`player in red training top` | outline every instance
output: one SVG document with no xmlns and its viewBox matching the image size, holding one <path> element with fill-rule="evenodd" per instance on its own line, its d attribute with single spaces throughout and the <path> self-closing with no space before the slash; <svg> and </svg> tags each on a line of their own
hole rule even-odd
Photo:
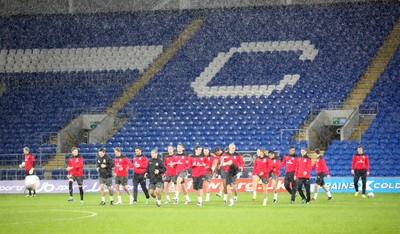
<svg viewBox="0 0 400 234">
<path fill-rule="evenodd" d="M 221 177 L 222 181 L 220 185 L 219 192 L 215 194 L 217 195 L 215 196 L 222 197 L 222 194 L 224 194 L 224 202 L 226 202 L 226 197 L 227 192 L 223 189 L 226 188 L 226 183 L 225 178 L 222 178 L 222 176 L 220 164 L 221 158 L 224 152 L 218 147 L 217 146 L 214 150 L 214 152 L 213 156 L 215 157 L 212 169 L 210 170 L 214 171 L 215 170 L 217 175 L 218 174 Z"/>
<path fill-rule="evenodd" d="M 236 152 L 236 147 L 234 144 L 230 144 L 233 145 L 235 148 L 234 153 L 230 156 L 232 156 L 233 163 L 237 166 L 238 170 L 239 170 L 237 174 L 233 179 L 233 183 L 234 199 L 235 203 L 238 199 L 238 196 L 236 183 L 236 179 L 239 178 L 240 178 L 241 174 L 243 171 L 244 167 L 244 163 L 243 158 L 240 154 Z"/>
<path fill-rule="evenodd" d="M 134 199 L 133 204 L 135 205 L 137 204 L 138 188 L 139 183 L 145 195 L 146 199 L 146 204 L 149 204 L 149 200 L 150 198 L 148 190 L 146 186 L 146 180 L 145 175 L 148 164 L 148 158 L 144 155 L 142 153 L 141 147 L 136 145 L 135 150 L 135 154 L 136 154 L 133 158 L 134 171 L 133 180 L 133 189 Z"/>
<path fill-rule="evenodd" d="M 330 178 L 329 170 L 326 164 L 326 162 L 322 154 L 321 154 L 319 149 L 315 149 L 315 152 L 317 156 L 317 158 L 315 162 L 313 167 L 315 167 L 317 176 L 315 183 L 315 190 L 313 198 L 311 198 L 311 201 L 316 201 L 318 194 L 318 190 L 320 185 L 323 188 L 326 193 L 328 197 L 328 200 L 331 200 L 333 198 L 329 190 L 324 181 L 324 177 L 326 176 Z"/>
<path fill-rule="evenodd" d="M 22 162 L 19 166 L 20 168 L 24 168 L 25 172 L 25 177 L 29 176 L 30 175 L 34 175 L 35 171 L 34 169 L 35 165 L 35 158 L 33 154 L 31 152 L 30 154 L 30 149 L 28 147 L 24 147 L 23 149 L 24 157 L 24 162 Z M 28 188 L 29 194 L 25 196 L 27 197 L 31 197 L 36 196 L 36 190 Z"/>
<path fill-rule="evenodd" d="M 234 157 L 236 156 L 236 157 L 240 156 L 241 157 L 236 151 L 236 147 L 234 143 L 231 143 L 228 147 L 228 152 L 225 152 L 222 156 L 220 165 L 222 169 L 221 171 L 222 177 L 223 179 L 225 176 L 226 184 L 226 189 L 224 187 L 224 191 L 226 190 L 228 199 L 230 200 L 229 206 L 233 206 L 234 204 L 234 199 L 232 195 L 232 190 L 235 186 L 236 176 L 239 171 L 239 169 L 235 163 L 235 161 Z M 225 201 L 225 196 L 224 199 Z"/>
<path fill-rule="evenodd" d="M 178 144 L 177 147 L 177 152 L 174 156 L 174 163 L 176 170 L 177 178 L 175 196 L 173 199 L 175 200 L 174 204 L 178 204 L 179 202 L 179 195 L 181 188 L 186 198 L 186 200 L 185 205 L 191 202 L 191 200 L 188 194 L 187 189 L 185 185 L 185 180 L 188 176 L 188 172 L 189 162 L 190 158 L 184 153 L 184 148 L 183 144 Z"/>
<path fill-rule="evenodd" d="M 214 168 L 213 168 L 215 157 L 212 156 L 209 148 L 208 147 L 204 147 L 203 152 L 205 163 L 206 164 L 205 169 L 205 181 L 206 195 L 205 202 L 209 202 L 210 200 L 210 182 L 213 176 L 213 174 Z"/>
<path fill-rule="evenodd" d="M 297 182 L 294 177 L 295 177 L 295 172 L 297 165 L 298 160 L 297 157 L 299 157 L 295 153 L 295 147 L 291 146 L 289 150 L 289 154 L 284 155 L 281 165 L 282 167 L 285 166 L 286 170 L 284 180 L 284 185 L 289 194 L 291 194 L 291 199 L 290 204 L 294 203 L 296 195 L 297 186 Z"/>
<path fill-rule="evenodd" d="M 77 182 L 80 194 L 80 201 L 82 205 L 83 203 L 83 198 L 84 194 L 83 187 L 83 174 L 84 160 L 82 156 L 78 154 L 78 148 L 74 147 L 71 150 L 72 156 L 68 159 L 67 176 L 69 183 L 69 193 L 70 197 L 69 197 L 68 201 L 73 201 L 73 182 L 75 181 Z"/>
<path fill-rule="evenodd" d="M 166 168 L 166 171 L 163 176 L 164 188 L 164 189 L 166 196 L 166 200 L 164 204 L 166 204 L 170 203 L 170 187 L 172 182 L 176 188 L 176 169 L 174 163 L 174 147 L 170 144 L 167 148 L 168 154 L 164 156 L 164 164 Z"/>
<path fill-rule="evenodd" d="M 310 201 L 310 177 L 312 168 L 312 162 L 311 158 L 308 157 L 306 148 L 301 148 L 301 158 L 298 158 L 298 161 L 296 169 L 295 179 L 297 179 L 297 189 L 299 193 L 302 198 L 302 204 L 308 204 Z M 303 184 L 304 185 L 306 192 L 306 197 L 304 194 L 302 188 Z"/>
<path fill-rule="evenodd" d="M 268 156 L 270 159 L 270 168 L 269 177 L 272 183 L 271 185 L 274 192 L 274 198 L 273 203 L 276 203 L 278 200 L 278 196 L 277 185 L 280 171 L 281 163 L 281 162 L 277 156 L 276 156 L 274 151 L 273 150 L 269 150 L 268 152 Z"/>
<path fill-rule="evenodd" d="M 359 191 L 358 182 L 360 177 L 361 177 L 362 183 L 362 197 L 365 198 L 366 188 L 367 175 L 371 174 L 370 173 L 370 168 L 368 156 L 367 154 L 364 154 L 362 146 L 358 146 L 358 153 L 354 155 L 353 156 L 351 169 L 351 173 L 354 174 L 354 187 L 356 192 L 355 193 L 354 197 L 357 198 L 358 196 Z"/>
<path fill-rule="evenodd" d="M 120 188 L 121 184 L 123 189 L 129 197 L 130 201 L 129 204 L 133 204 L 133 197 L 131 193 L 127 187 L 128 179 L 128 170 L 129 168 L 133 168 L 133 164 L 130 161 L 126 156 L 122 155 L 121 150 L 118 146 L 114 150 L 115 157 L 114 158 L 114 163 L 115 183 L 115 187 L 117 196 L 117 200 L 116 205 L 122 204 L 122 201 Z"/>
<path fill-rule="evenodd" d="M 205 160 L 202 154 L 202 150 L 201 146 L 196 146 L 195 148 L 195 152 L 194 156 L 190 158 L 190 163 L 192 170 L 193 187 L 196 192 L 198 200 L 197 205 L 198 206 L 202 206 L 203 185 L 203 182 L 205 178 L 205 169 L 206 165 Z"/>
<path fill-rule="evenodd" d="M 257 150 L 257 157 L 254 162 L 253 177 L 253 201 L 256 200 L 257 194 L 257 184 L 260 180 L 262 182 L 263 194 L 264 195 L 263 206 L 266 206 L 268 193 L 267 189 L 270 166 L 270 162 L 269 158 L 265 157 L 265 149 L 261 148 L 260 148 L 258 149 Z"/>
</svg>

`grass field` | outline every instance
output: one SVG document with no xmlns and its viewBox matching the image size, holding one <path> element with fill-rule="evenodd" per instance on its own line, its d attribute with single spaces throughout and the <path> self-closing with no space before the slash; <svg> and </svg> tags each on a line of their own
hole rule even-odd
<svg viewBox="0 0 400 234">
<path fill-rule="evenodd" d="M 0 233 L 125 233 L 250 233 L 400 233 L 400 223 L 398 219 L 400 212 L 400 194 L 376 194 L 374 199 L 353 198 L 353 194 L 344 193 L 335 195 L 333 200 L 327 202 L 325 193 L 320 193 L 317 201 L 307 205 L 300 204 L 300 199 L 294 204 L 289 204 L 289 195 L 285 193 L 279 194 L 279 202 L 275 204 L 269 203 L 266 207 L 262 206 L 261 192 L 255 202 L 251 201 L 252 193 L 239 193 L 239 200 L 234 207 L 229 207 L 213 194 L 211 202 L 205 204 L 201 207 L 196 207 L 195 194 L 191 194 L 192 202 L 188 205 L 181 204 L 175 205 L 170 204 L 157 208 L 154 198 L 148 206 L 144 204 L 144 195 L 140 192 L 138 206 L 128 205 L 128 197 L 124 194 L 123 200 L 126 204 L 115 206 L 110 206 L 108 201 L 106 206 L 100 206 L 100 196 L 96 194 L 85 194 L 85 204 L 81 206 L 78 198 L 80 194 L 75 194 L 75 201 L 67 202 L 68 194 L 39 194 L 35 197 L 28 198 L 21 194 L 15 195 L 0 195 Z M 270 192 L 269 199 L 273 196 Z M 179 201 L 184 201 L 183 196 Z"/>
</svg>

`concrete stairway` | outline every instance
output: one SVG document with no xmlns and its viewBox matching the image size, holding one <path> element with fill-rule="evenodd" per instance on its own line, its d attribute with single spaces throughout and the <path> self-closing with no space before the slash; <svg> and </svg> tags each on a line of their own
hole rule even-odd
<svg viewBox="0 0 400 234">
<path fill-rule="evenodd" d="M 364 100 L 374 85 L 385 69 L 390 60 L 396 51 L 400 44 L 400 18 L 396 23 L 371 61 L 363 75 L 362 75 L 352 91 L 348 97 L 344 102 L 344 105 L 359 106 Z M 355 131 L 350 139 L 354 139 L 358 140 L 365 132 L 372 120 L 366 122 L 361 122 L 358 127 L 361 131 Z M 305 132 L 308 127 L 308 123 L 302 126 L 299 134 L 295 136 L 295 140 L 306 140 Z"/>
</svg>

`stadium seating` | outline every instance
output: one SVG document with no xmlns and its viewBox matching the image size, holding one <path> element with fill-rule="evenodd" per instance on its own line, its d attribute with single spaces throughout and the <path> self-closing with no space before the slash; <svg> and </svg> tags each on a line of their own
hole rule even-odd
<svg viewBox="0 0 400 234">
<path fill-rule="evenodd" d="M 400 86 L 400 82 L 398 78 L 400 74 L 399 68 L 400 64 L 400 50 L 398 49 L 383 73 L 365 99 L 363 103 L 378 103 L 379 111 L 376 117 L 371 124 L 366 132 L 362 137 L 361 142 L 355 141 L 335 141 L 324 154 L 328 155 L 327 162 L 333 166 L 333 175 L 340 175 L 340 166 L 335 166 L 339 159 L 350 163 L 352 155 L 357 152 L 357 146 L 360 145 L 364 147 L 364 152 L 369 155 L 371 167 L 371 175 L 376 176 L 400 176 L 400 169 L 397 167 L 399 158 L 398 152 L 398 141 L 400 138 L 400 122 L 398 116 L 400 109 L 400 97 L 397 90 Z M 351 164 L 347 163 L 348 171 L 350 168 Z"/>
<path fill-rule="evenodd" d="M 290 142 L 297 147 L 307 146 L 307 142 L 292 142 L 292 136 L 301 126 L 312 110 L 311 106 L 343 101 L 347 96 L 400 15 L 398 4 L 356 4 L 213 10 L 208 12 L 206 21 L 194 35 L 118 114 L 129 117 L 128 122 L 103 144 L 80 144 L 82 153 L 91 153 L 104 146 L 109 152 L 115 146 L 122 147 L 124 152 L 132 152 L 138 144 L 147 152 L 154 148 L 164 151 L 169 144 L 183 143 L 189 151 L 196 145 L 225 147 L 233 141 L 240 151 L 255 150 L 260 147 L 286 152 Z M 95 107 L 103 110 L 121 93 L 125 84 L 134 80 L 141 70 L 109 71 L 96 63 L 87 65 L 91 68 L 84 71 L 69 71 L 70 67 L 59 68 L 56 61 L 40 68 L 48 72 L 30 73 L 5 73 L 1 81 L 11 84 L 1 97 L 0 126 L 5 130 L 1 132 L 0 148 L 9 149 L 9 153 L 19 153 L 23 145 L 41 146 L 42 142 L 32 137 L 36 132 L 51 132 L 60 130 L 80 110 Z M 7 35 L 15 40 L 1 40 L 0 48 L 7 49 L 19 48 L 24 51 L 10 50 L 6 53 L 16 54 L 11 61 L 22 61 L 26 53 L 31 60 L 32 48 L 77 48 L 70 50 L 55 50 L 50 53 L 78 53 L 78 48 L 105 48 L 106 53 L 116 46 L 161 45 L 166 47 L 192 18 L 191 12 L 167 12 L 163 13 L 144 13 L 132 15 L 50 16 L 38 18 L 28 16 L 2 21 Z M 371 157 L 372 164 L 376 164 L 379 158 L 374 155 L 393 154 L 399 134 L 397 130 L 385 131 L 389 127 L 398 127 L 398 122 L 392 120 L 399 109 L 393 109 L 393 100 L 398 101 L 398 95 L 385 84 L 389 79 L 396 88 L 400 84 L 392 78 L 399 74 L 389 68 L 367 98 L 366 102 L 376 101 L 382 103 L 381 111 L 361 141 L 366 144 L 367 152 L 375 150 Z M 333 143 L 325 153 L 333 176 L 348 176 L 350 156 L 359 142 L 347 141 Z M 394 167 L 384 170 L 379 168 L 374 175 L 388 176 Z M 65 171 L 53 170 L 53 178 L 65 177 Z M 95 178 L 98 174 L 90 169 L 84 175 L 89 178 Z M 15 65 L 17 70 L 28 71 L 30 66 Z M 391 66 L 393 70 L 399 65 L 395 58 Z M 10 65 L 3 65 L 6 72 L 14 68 Z M 89 163 L 95 157 L 87 156 L 84 161 Z M 24 34 L 12 28 L 25 28 Z M 49 27 L 52 35 L 43 34 Z M 112 81 L 128 78 L 119 84 Z M 60 88 L 60 80 L 68 86 Z M 38 37 L 24 38 L 31 33 Z M 56 27 L 62 20 L 64 27 Z"/>
<path fill-rule="evenodd" d="M 84 112 L 101 112 L 124 91 L 125 85 L 134 81 L 140 73 L 144 71 L 153 60 L 178 34 L 191 18 L 190 12 L 164 12 L 149 13 L 97 15 L 22 16 L 0 19 L 1 28 L 3 32 L 0 36 L 0 81 L 3 91 L 0 97 L 0 125 L 2 129 L 0 136 L 1 161 L 8 161 L 2 154 L 20 154 L 23 146 L 29 146 L 34 154 L 38 157 L 39 152 L 42 161 L 48 160 L 42 155 L 54 153 L 55 147 L 46 145 L 52 132 L 57 132 L 68 123 L 71 119 Z"/>
</svg>

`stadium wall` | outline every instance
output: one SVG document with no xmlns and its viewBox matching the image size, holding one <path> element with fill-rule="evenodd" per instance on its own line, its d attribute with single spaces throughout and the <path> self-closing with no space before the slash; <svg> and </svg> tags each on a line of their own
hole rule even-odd
<svg viewBox="0 0 400 234">
<path fill-rule="evenodd" d="M 400 177 L 369 177 L 367 181 L 367 185 L 366 192 L 383 193 L 400 193 Z M 352 177 L 333 177 L 329 178 L 326 178 L 326 184 L 332 193 L 341 193 L 354 192 L 354 185 Z M 38 193 L 69 193 L 68 183 L 66 180 L 42 180 L 37 190 Z M 0 194 L 7 194 L 24 193 L 25 190 L 24 181 L 0 181 Z M 252 179 L 248 178 L 237 179 L 237 187 L 239 192 L 252 192 Z M 99 192 L 99 180 L 84 180 L 84 191 L 87 193 Z M 210 184 L 211 192 L 218 192 L 221 183 L 221 179 L 212 179 Z M 279 178 L 278 185 L 278 192 L 286 192 L 283 182 L 283 178 Z M 192 179 L 186 179 L 186 186 L 189 192 L 194 192 L 193 188 Z M 257 189 L 260 193 L 263 190 L 259 184 Z M 128 188 L 132 191 L 133 188 L 131 184 L 128 184 Z M 311 192 L 315 191 L 314 185 L 311 185 Z M 77 185 L 75 185 L 74 190 L 78 190 Z M 270 185 L 268 190 L 272 191 Z M 319 192 L 324 192 L 321 188 Z M 141 187 L 138 191 L 142 192 Z M 360 186 L 361 189 L 361 182 L 359 182 Z"/>
<path fill-rule="evenodd" d="M 202 0 L 203 1 L 195 0 L 137 0 L 133 1 L 129 0 L 38 0 L 34 1 L 18 0 L 0 0 L 0 16 L 42 14 L 65 14 L 88 13 L 130 12 L 141 11 L 168 10 L 203 9 L 240 7 L 263 6 L 296 5 L 323 4 L 344 3 L 367 2 L 377 2 L 373 0 L 272 0 L 268 1 L 262 0 Z"/>
</svg>

